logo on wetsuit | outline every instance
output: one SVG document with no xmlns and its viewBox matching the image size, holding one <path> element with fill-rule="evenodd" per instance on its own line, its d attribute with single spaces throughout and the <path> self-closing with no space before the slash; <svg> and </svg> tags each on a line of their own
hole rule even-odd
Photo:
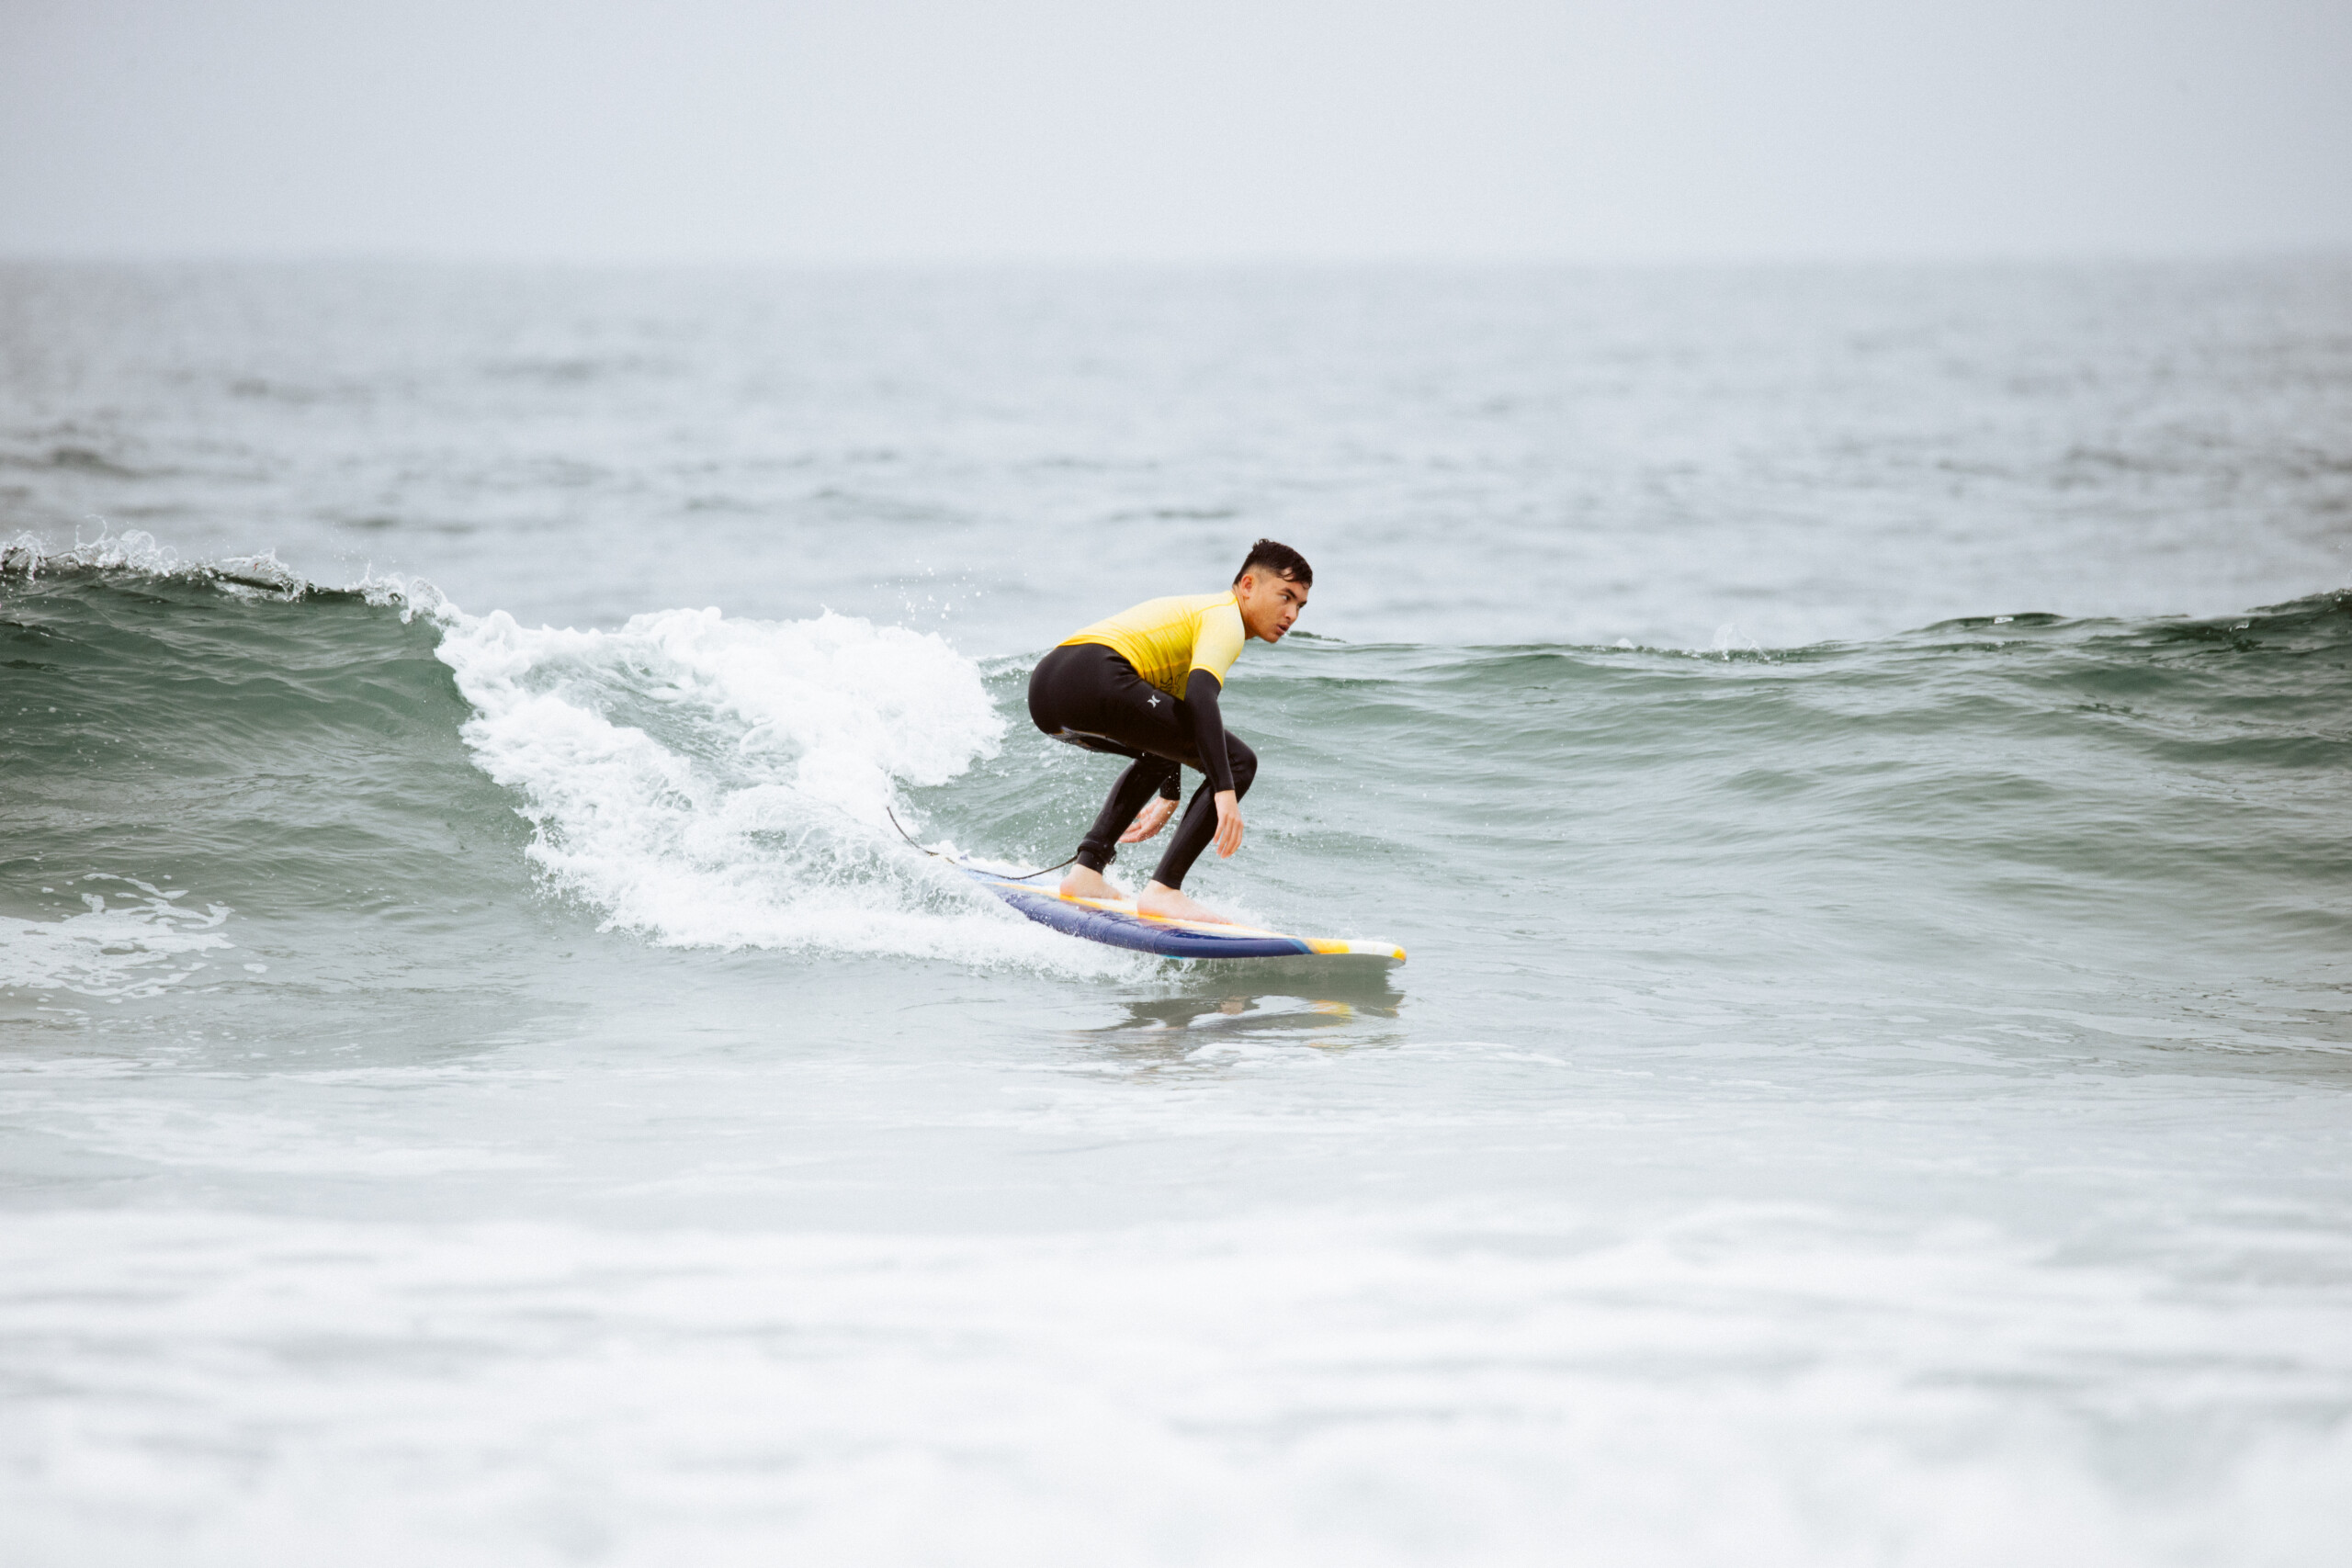
<svg viewBox="0 0 2352 1568">
<path fill-rule="evenodd" d="M 1161 699 L 1159 694 L 1155 693 L 1148 698 L 1148 705 L 1156 708 Z"/>
</svg>

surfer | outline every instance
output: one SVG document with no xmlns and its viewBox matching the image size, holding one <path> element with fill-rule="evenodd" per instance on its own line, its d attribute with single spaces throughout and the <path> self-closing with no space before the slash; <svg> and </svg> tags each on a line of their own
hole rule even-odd
<svg viewBox="0 0 2352 1568">
<path fill-rule="evenodd" d="M 1261 538 L 1253 544 L 1228 592 L 1153 599 L 1087 626 L 1050 651 L 1034 671 L 1029 688 L 1030 712 L 1039 730 L 1058 740 L 1130 760 L 1084 840 L 1059 890 L 1068 897 L 1112 899 L 1125 897 L 1103 874 L 1119 844 L 1140 843 L 1157 835 L 1175 812 L 1184 766 L 1204 774 L 1147 886 L 1135 898 L 1138 914 L 1230 923 L 1182 892 L 1184 876 L 1212 840 L 1223 858 L 1238 851 L 1245 828 L 1238 806 L 1258 771 L 1255 752 L 1224 728 L 1218 704 L 1226 674 L 1249 637 L 1279 642 L 1306 604 L 1314 575 L 1305 558 L 1285 545 Z"/>
</svg>

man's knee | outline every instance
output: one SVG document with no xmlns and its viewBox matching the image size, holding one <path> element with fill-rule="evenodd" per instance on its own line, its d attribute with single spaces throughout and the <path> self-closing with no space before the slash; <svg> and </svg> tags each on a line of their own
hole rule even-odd
<svg viewBox="0 0 2352 1568">
<path fill-rule="evenodd" d="M 1237 796 L 1247 795 L 1256 773 L 1259 763 L 1256 754 L 1245 742 L 1228 733 L 1226 739 L 1229 763 Z"/>
</svg>

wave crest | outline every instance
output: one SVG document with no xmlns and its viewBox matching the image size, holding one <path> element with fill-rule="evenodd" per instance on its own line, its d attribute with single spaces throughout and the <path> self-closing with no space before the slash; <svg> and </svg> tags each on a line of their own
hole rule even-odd
<svg viewBox="0 0 2352 1568">
<path fill-rule="evenodd" d="M 597 908 L 606 921 L 669 945 L 796 947 L 995 958 L 1035 958 L 1038 942 L 898 850 L 887 812 L 907 813 L 900 784 L 943 784 L 999 748 L 1004 728 L 975 665 L 937 637 L 832 614 L 789 624 L 730 618 L 708 608 L 639 615 L 616 630 L 526 629 L 503 611 L 476 619 L 450 610 L 438 652 L 476 712 L 463 734 L 483 771 L 518 795 L 536 830 L 528 853 L 560 889 Z"/>
</svg>

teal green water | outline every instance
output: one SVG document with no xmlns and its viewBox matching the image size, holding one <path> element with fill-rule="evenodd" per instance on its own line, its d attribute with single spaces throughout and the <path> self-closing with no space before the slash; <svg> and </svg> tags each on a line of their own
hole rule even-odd
<svg viewBox="0 0 2352 1568">
<path fill-rule="evenodd" d="M 1732 996 L 1758 985 L 1775 999 L 1747 1027 L 1802 1035 L 1817 1010 L 1895 997 L 1991 1007 L 2028 1001 L 2084 1015 L 2220 994 L 2320 1051 L 2333 1042 L 2352 929 L 2352 852 L 2342 832 L 2352 760 L 2352 602 L 2335 594 L 2220 621 L 2071 622 L 2044 615 L 1954 621 L 1879 643 L 1718 655 L 1607 648 L 1441 649 L 1301 639 L 1253 656 L 1232 720 L 1282 757 L 1255 802 L 1253 851 L 1212 884 L 1272 919 L 1375 926 L 1416 953 L 1415 1009 L 1448 1029 L 1537 1039 L 1601 995 Z M 232 908 L 238 945 L 269 953 L 275 979 L 174 981 L 174 1006 L 288 985 L 289 968 L 332 991 L 431 973 L 435 988 L 537 991 L 544 978 L 481 964 L 520 939 L 559 945 L 615 918 L 526 857 L 531 838 L 583 843 L 592 830 L 551 784 L 505 790 L 479 768 L 462 734 L 472 710 L 437 652 L 441 626 L 379 592 L 264 593 L 187 572 L 164 577 L 114 569 L 14 578 L 7 588 L 13 814 L 7 915 L 53 922 L 80 909 L 88 877 L 131 878 L 175 894 L 159 931 L 199 902 Z M 943 782 L 890 787 L 890 802 L 936 838 L 1021 861 L 1059 859 L 1098 804 L 1102 765 L 1046 743 L 1023 722 L 1025 658 L 972 671 L 1005 736 Z M 905 917 L 882 951 L 954 960 L 989 913 L 925 882 L 888 829 L 798 793 L 739 847 L 774 874 L 770 912 L 784 923 L 797 894 L 848 896 Z M 725 793 L 758 790 L 740 714 L 663 689 L 663 674 L 595 649 L 568 676 L 584 710 L 650 725 Z M 723 947 L 863 948 L 753 914 Z M 1059 941 L 1024 950 L 1050 975 Z M 635 929 L 657 943 L 676 934 L 650 916 Z M 133 989 L 169 964 L 126 966 Z"/>
</svg>

